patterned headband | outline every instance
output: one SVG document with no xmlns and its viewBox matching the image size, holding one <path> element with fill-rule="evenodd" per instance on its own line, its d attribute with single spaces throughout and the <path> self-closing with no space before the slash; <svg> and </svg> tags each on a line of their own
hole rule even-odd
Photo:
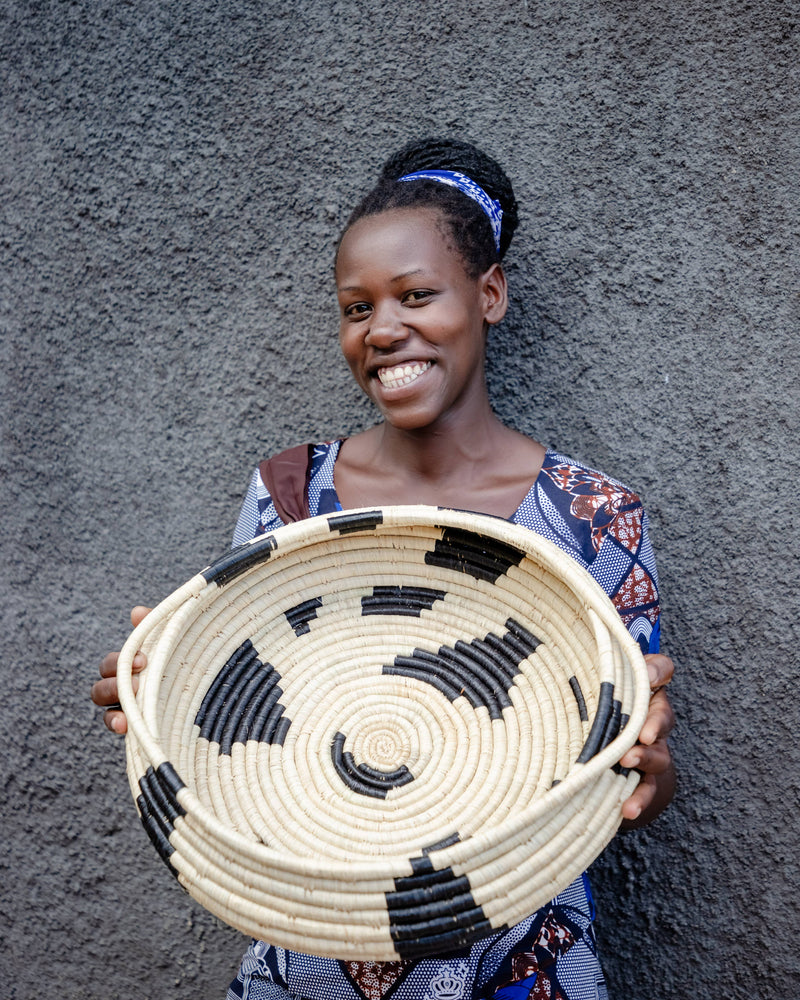
<svg viewBox="0 0 800 1000">
<path fill-rule="evenodd" d="M 463 173 L 446 170 L 422 170 L 399 177 L 399 182 L 421 179 L 427 179 L 437 181 L 457 188 L 478 204 L 490 220 L 496 248 L 499 254 L 500 246 L 501 224 L 503 212 L 500 202 L 490 197 L 485 190 L 474 181 Z"/>
</svg>

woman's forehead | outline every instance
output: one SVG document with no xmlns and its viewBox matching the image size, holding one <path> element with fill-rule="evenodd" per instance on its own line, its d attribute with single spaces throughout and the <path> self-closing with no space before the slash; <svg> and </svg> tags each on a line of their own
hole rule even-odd
<svg viewBox="0 0 800 1000">
<path fill-rule="evenodd" d="M 385 264 L 400 267 L 410 267 L 445 259 L 451 257 L 462 266 L 461 256 L 450 239 L 444 215 L 437 208 L 423 207 L 395 209 L 360 218 L 346 231 L 340 243 L 336 268 L 337 279 L 341 280 L 347 272 L 365 265 Z"/>
</svg>

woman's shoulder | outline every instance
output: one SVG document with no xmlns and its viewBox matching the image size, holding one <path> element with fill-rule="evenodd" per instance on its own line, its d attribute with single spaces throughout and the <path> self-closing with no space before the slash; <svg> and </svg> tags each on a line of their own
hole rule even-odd
<svg viewBox="0 0 800 1000">
<path fill-rule="evenodd" d="M 593 563 L 605 541 L 612 539 L 622 542 L 628 548 L 635 547 L 641 535 L 644 516 L 641 501 L 637 493 L 619 480 L 591 466 L 550 448 L 546 452 L 537 480 L 517 516 L 518 520 L 554 541 L 587 567 Z"/>
<path fill-rule="evenodd" d="M 306 516 L 336 508 L 336 498 L 333 483 L 333 467 L 342 438 L 329 441 L 301 444 L 275 453 L 255 465 L 234 534 L 234 545 L 242 544 L 254 537 L 277 528 L 301 515 Z M 309 512 L 300 511 L 306 497 L 309 505 Z"/>
<path fill-rule="evenodd" d="M 624 483 L 592 467 L 553 450 L 548 450 L 530 503 L 526 512 L 530 526 L 557 544 L 587 569 L 611 598 L 627 627 L 646 651 L 657 652 L 659 606 L 657 570 L 648 532 L 648 521 L 638 494 Z"/>
<path fill-rule="evenodd" d="M 257 489 L 262 496 L 273 491 L 276 481 L 287 479 L 311 480 L 327 465 L 332 464 L 344 439 L 340 438 L 334 440 L 295 445 L 275 453 L 259 461 L 253 474 Z"/>
<path fill-rule="evenodd" d="M 336 438 L 319 442 L 304 442 L 273 453 L 260 460 L 257 465 L 257 469 L 262 470 L 265 465 L 282 463 L 287 464 L 317 464 L 325 459 L 328 455 L 337 452 L 345 438 Z"/>
<path fill-rule="evenodd" d="M 632 505 L 642 506 L 639 495 L 630 487 L 621 481 L 594 467 L 571 458 L 553 449 L 547 448 L 539 479 L 541 484 L 551 492 L 558 492 L 573 499 L 593 497 L 604 504 L 616 507 Z"/>
</svg>

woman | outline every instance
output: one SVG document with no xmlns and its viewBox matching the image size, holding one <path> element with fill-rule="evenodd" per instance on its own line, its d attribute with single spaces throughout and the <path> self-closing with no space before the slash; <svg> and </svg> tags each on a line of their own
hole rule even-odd
<svg viewBox="0 0 800 1000">
<path fill-rule="evenodd" d="M 484 373 L 488 329 L 502 320 L 509 304 L 502 262 L 517 223 L 516 203 L 508 177 L 492 159 L 466 143 L 426 140 L 406 147 L 387 161 L 377 185 L 352 213 L 338 246 L 335 272 L 340 311 L 340 344 L 355 379 L 380 412 L 382 420 L 368 431 L 312 449 L 307 474 L 306 513 L 390 504 L 421 503 L 467 509 L 508 518 L 548 537 L 589 570 L 612 598 L 625 624 L 646 650 L 653 692 L 650 709 L 638 743 L 621 762 L 644 773 L 643 781 L 622 809 L 627 825 L 644 825 L 671 801 L 675 780 L 666 739 L 675 721 L 663 688 L 672 677 L 672 661 L 658 653 L 658 592 L 646 521 L 639 499 L 623 485 L 554 452 L 503 424 L 492 412 Z M 398 1000 L 508 996 L 578 1000 L 606 995 L 592 930 L 594 907 L 585 875 L 548 905 L 517 925 L 447 956 L 395 963 L 343 962 L 292 953 L 254 941 L 228 994 L 229 998 L 300 996 L 341 1000 L 382 1000 L 390 994 Z M 236 544 L 281 525 L 282 500 L 264 484 L 272 481 L 263 467 L 255 472 L 233 537 Z M 116 701 L 116 654 L 108 654 L 92 698 L 104 707 Z M 114 708 L 105 713 L 108 727 L 124 732 L 124 718 Z M 147 610 L 135 609 L 134 625 Z"/>
</svg>

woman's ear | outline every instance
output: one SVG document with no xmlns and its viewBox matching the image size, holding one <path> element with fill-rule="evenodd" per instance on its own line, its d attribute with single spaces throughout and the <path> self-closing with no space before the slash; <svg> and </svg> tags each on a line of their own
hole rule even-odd
<svg viewBox="0 0 800 1000">
<path fill-rule="evenodd" d="M 484 319 L 490 325 L 495 325 L 503 319 L 508 309 L 508 294 L 506 277 L 502 267 L 499 263 L 494 263 L 479 279 L 484 305 Z"/>
</svg>

